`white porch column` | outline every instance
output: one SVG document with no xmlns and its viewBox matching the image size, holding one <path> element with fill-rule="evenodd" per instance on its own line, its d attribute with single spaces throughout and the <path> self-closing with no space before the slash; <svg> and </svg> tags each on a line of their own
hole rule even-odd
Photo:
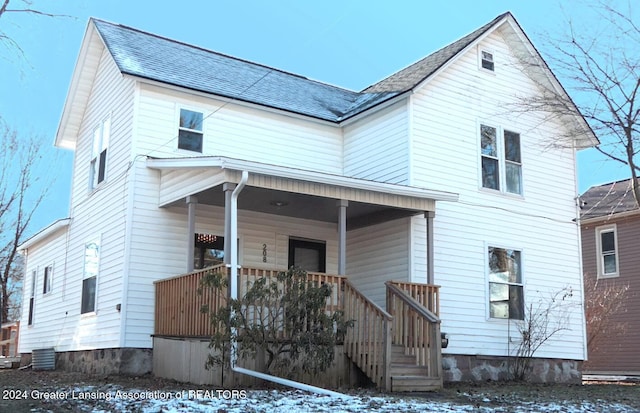
<svg viewBox="0 0 640 413">
<path fill-rule="evenodd" d="M 435 284 L 434 277 L 434 223 L 435 211 L 425 211 L 426 225 L 427 251 L 427 284 Z"/>
<path fill-rule="evenodd" d="M 346 275 L 346 222 L 347 218 L 346 213 L 346 209 L 348 205 L 348 200 L 339 200 L 337 204 L 339 209 L 338 213 L 338 230 L 339 234 L 338 241 L 338 247 L 339 251 L 338 260 L 338 275 Z"/>
<path fill-rule="evenodd" d="M 197 197 L 191 195 L 186 197 L 186 201 L 188 208 L 188 240 L 187 263 L 187 272 L 190 272 L 194 270 L 194 261 L 195 239 L 196 206 L 198 202 Z"/>
<path fill-rule="evenodd" d="M 224 240 L 224 264 L 230 264 L 231 244 L 231 198 L 233 191 L 237 185 L 233 183 L 223 183 L 223 189 L 225 200 Z"/>
</svg>

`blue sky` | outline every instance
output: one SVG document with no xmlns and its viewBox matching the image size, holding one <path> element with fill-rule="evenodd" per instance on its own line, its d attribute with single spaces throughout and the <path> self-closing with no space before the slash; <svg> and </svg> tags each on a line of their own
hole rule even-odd
<svg viewBox="0 0 640 413">
<path fill-rule="evenodd" d="M 544 57 L 545 48 L 542 39 L 545 33 L 557 34 L 569 19 L 587 26 L 596 23 L 592 14 L 580 1 L 562 2 L 554 0 L 522 1 L 488 0 L 435 2 L 426 1 L 325 0 L 321 1 L 195 0 L 168 1 L 158 0 L 33 0 L 32 8 L 70 16 L 52 18 L 21 13 L 4 15 L 0 20 L 0 28 L 20 44 L 26 58 L 21 57 L 13 50 L 0 46 L 0 114 L 9 125 L 24 134 L 35 134 L 45 143 L 48 159 L 55 159 L 55 164 L 46 171 L 56 179 L 45 204 L 38 212 L 30 232 L 36 231 L 56 219 L 68 216 L 70 185 L 73 153 L 52 146 L 80 45 L 89 17 L 97 17 L 277 68 L 349 89 L 360 90 L 478 28 L 505 11 L 511 11 Z M 590 186 L 628 177 L 625 168 L 604 159 L 591 149 L 579 154 L 579 191 L 584 192 Z M 21 0 L 10 0 L 14 7 L 22 6 Z"/>
</svg>

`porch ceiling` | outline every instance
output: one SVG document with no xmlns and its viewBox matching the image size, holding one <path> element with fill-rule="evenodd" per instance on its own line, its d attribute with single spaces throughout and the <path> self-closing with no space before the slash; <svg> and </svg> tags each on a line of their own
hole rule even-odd
<svg viewBox="0 0 640 413">
<path fill-rule="evenodd" d="M 306 170 L 221 157 L 200 157 L 194 158 L 149 159 L 146 166 L 160 171 L 159 206 L 183 205 L 187 196 L 196 195 L 199 203 L 224 207 L 223 183 L 239 183 L 241 171 L 249 171 L 249 181 L 238 199 L 238 205 L 240 209 L 334 223 L 338 221 L 338 200 L 350 201 L 347 210 L 347 228 L 351 229 L 434 210 L 436 201 L 457 201 L 458 194 L 403 185 L 385 183 Z"/>
<path fill-rule="evenodd" d="M 338 222 L 338 212 L 337 199 L 302 194 L 247 186 L 242 192 L 238 199 L 238 209 L 305 219 L 336 223 Z M 379 205 L 350 201 L 347 210 L 347 229 L 354 229 L 394 219 L 415 215 L 425 211 L 409 209 L 395 208 Z M 224 195 L 221 185 L 195 194 L 198 199 L 197 203 L 224 207 Z"/>
</svg>

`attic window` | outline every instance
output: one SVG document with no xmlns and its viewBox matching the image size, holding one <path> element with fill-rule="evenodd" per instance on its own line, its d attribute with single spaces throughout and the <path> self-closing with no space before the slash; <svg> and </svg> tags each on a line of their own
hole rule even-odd
<svg viewBox="0 0 640 413">
<path fill-rule="evenodd" d="M 93 138 L 92 155 L 90 165 L 90 189 L 96 188 L 99 184 L 105 180 L 106 176 L 107 150 L 108 150 L 110 133 L 110 118 L 105 118 L 94 130 Z"/>
<path fill-rule="evenodd" d="M 184 109 L 180 109 L 178 144 L 178 148 L 181 149 L 202 153 L 203 147 L 203 113 Z"/>
<path fill-rule="evenodd" d="M 493 54 L 483 50 L 482 52 L 481 50 L 481 66 L 482 68 L 493 72 L 494 70 L 494 63 Z"/>
</svg>

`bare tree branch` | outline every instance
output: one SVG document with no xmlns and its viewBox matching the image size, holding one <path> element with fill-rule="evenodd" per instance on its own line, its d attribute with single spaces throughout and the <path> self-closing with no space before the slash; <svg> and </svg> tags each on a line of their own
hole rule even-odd
<svg viewBox="0 0 640 413">
<path fill-rule="evenodd" d="M 545 78 L 530 76 L 539 89 L 530 96 L 520 96 L 518 101 L 511 109 L 518 112 L 538 112 L 548 119 L 556 120 L 563 124 L 565 131 L 552 138 L 546 146 L 573 149 L 586 132 L 578 123 L 566 122 L 575 118 L 577 108 L 601 142 L 597 150 L 610 159 L 628 166 L 633 195 L 637 206 L 640 206 L 640 188 L 637 181 L 640 173 L 638 155 L 640 148 L 640 101 L 640 56 L 637 52 L 640 48 L 640 25 L 634 21 L 633 13 L 617 10 L 602 1 L 592 5 L 599 14 L 599 23 L 607 26 L 600 29 L 585 28 L 582 34 L 572 22 L 567 23 L 568 33 L 562 37 L 548 38 L 549 63 L 574 96 L 573 100 L 561 90 L 557 90 Z M 520 55 L 520 65 L 526 73 L 545 72 L 545 62 Z"/>
<path fill-rule="evenodd" d="M 17 132 L 2 125 L 0 145 L 0 200 L 0 315 L 2 322 L 7 321 L 10 308 L 15 307 L 20 298 L 19 286 L 21 282 L 23 273 L 22 262 L 18 254 L 18 247 L 25 239 L 25 235 L 36 211 L 42 203 L 50 186 L 45 182 L 41 182 L 35 171 L 42 157 L 40 144 L 34 139 L 19 136 Z"/>
</svg>

